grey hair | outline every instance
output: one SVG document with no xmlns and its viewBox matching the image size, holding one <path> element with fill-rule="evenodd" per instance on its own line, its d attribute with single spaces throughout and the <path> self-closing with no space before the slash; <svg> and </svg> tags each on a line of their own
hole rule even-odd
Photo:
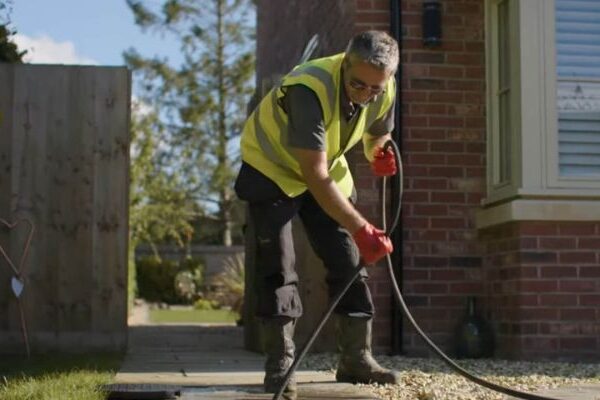
<svg viewBox="0 0 600 400">
<path fill-rule="evenodd" d="M 399 61 L 399 51 L 397 41 L 384 31 L 370 30 L 358 34 L 351 39 L 346 48 L 346 55 L 353 56 L 378 68 L 392 73 L 396 72 Z"/>
</svg>

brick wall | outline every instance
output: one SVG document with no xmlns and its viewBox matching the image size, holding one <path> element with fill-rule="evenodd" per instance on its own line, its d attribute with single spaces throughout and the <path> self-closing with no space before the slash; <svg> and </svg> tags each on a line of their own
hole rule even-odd
<svg viewBox="0 0 600 400">
<path fill-rule="evenodd" d="M 543 359 L 589 361 L 598 361 L 600 353 L 600 245 L 600 224 L 596 222 L 583 223 L 561 222 L 513 222 L 482 231 L 482 239 L 487 243 L 486 270 L 486 289 L 489 299 L 489 305 L 495 324 L 499 345 L 497 353 L 499 357 L 526 359 Z"/>
<path fill-rule="evenodd" d="M 422 0 L 402 0 L 403 68 L 403 148 L 405 168 L 405 195 L 403 204 L 404 238 L 404 292 L 415 317 L 425 331 L 445 350 L 450 350 L 451 335 L 465 308 L 465 302 L 468 295 L 483 297 L 482 270 L 482 250 L 474 224 L 474 211 L 479 205 L 485 189 L 485 111 L 484 14 L 483 1 L 461 0 L 442 0 L 442 46 L 434 49 L 424 48 L 422 44 L 421 16 Z M 426 354 L 423 344 L 409 324 L 405 322 L 404 348 L 408 354 Z"/>
<path fill-rule="evenodd" d="M 381 180 L 374 177 L 364 156 L 362 145 L 357 145 L 347 157 L 352 166 L 353 175 L 358 193 L 358 199 L 357 208 L 368 220 L 376 226 L 381 227 Z M 374 322 L 373 345 L 376 351 L 380 352 L 389 350 L 391 346 L 391 286 L 386 268 L 382 261 L 378 265 L 369 269 L 369 284 L 376 309 L 376 314 Z M 354 19 L 354 33 L 372 29 L 390 31 L 390 9 L 389 0 L 356 0 Z"/>
</svg>

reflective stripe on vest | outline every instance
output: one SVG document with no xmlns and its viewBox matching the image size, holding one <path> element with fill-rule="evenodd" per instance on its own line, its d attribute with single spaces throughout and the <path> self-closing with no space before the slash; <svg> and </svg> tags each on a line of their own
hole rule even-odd
<svg viewBox="0 0 600 400">
<path fill-rule="evenodd" d="M 361 139 L 365 128 L 388 111 L 395 97 L 395 83 L 393 78 L 389 79 L 385 92 L 363 108 L 346 144 L 340 142 L 340 115 L 339 92 L 341 88 L 341 64 L 345 54 L 341 53 L 333 56 L 310 61 L 295 68 L 275 87 L 265 96 L 248 119 L 242 132 L 241 143 L 242 159 L 275 182 L 287 196 L 296 197 L 308 189 L 302 177 L 299 164 L 291 154 L 288 147 L 288 117 L 280 105 L 287 86 L 301 84 L 308 87 L 317 95 L 323 112 L 326 140 L 326 150 L 330 176 L 345 196 L 350 197 L 353 187 L 353 181 L 344 154 Z"/>
</svg>

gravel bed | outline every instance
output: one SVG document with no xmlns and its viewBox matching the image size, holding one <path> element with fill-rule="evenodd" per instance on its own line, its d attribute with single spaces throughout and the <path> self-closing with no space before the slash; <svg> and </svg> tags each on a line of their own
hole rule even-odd
<svg viewBox="0 0 600 400">
<path fill-rule="evenodd" d="M 481 387 L 452 372 L 443 362 L 433 358 L 411 358 L 396 356 L 376 356 L 377 360 L 385 367 L 398 369 L 403 377 L 400 385 L 362 385 L 370 390 L 377 396 L 385 400 L 498 400 L 508 398 L 506 396 Z M 458 360 L 459 365 L 471 372 L 489 381 L 518 390 L 531 392 L 542 389 L 585 384 L 600 384 L 600 364 L 565 363 L 559 362 L 525 362 L 498 360 Z M 335 371 L 337 356 L 333 354 L 309 354 L 301 366 L 314 369 Z"/>
</svg>

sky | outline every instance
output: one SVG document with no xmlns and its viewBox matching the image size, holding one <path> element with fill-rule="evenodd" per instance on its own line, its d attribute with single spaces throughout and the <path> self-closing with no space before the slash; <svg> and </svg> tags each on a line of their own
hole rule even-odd
<svg viewBox="0 0 600 400">
<path fill-rule="evenodd" d="M 132 47 L 145 56 L 159 55 L 168 57 L 175 63 L 180 62 L 177 43 L 171 39 L 162 37 L 156 33 L 144 32 L 135 24 L 133 15 L 124 0 L 12 0 L 11 27 L 18 31 L 14 39 L 20 49 L 29 51 L 24 60 L 32 63 L 61 64 L 123 65 L 122 51 Z M 159 0 L 150 0 L 150 2 L 159 3 Z"/>
</svg>

